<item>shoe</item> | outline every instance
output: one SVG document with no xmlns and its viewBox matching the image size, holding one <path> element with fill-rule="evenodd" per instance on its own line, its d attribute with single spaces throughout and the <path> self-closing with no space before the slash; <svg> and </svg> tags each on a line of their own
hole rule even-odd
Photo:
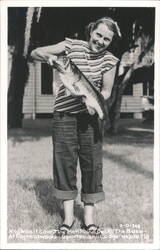
<svg viewBox="0 0 160 250">
<path fill-rule="evenodd" d="M 84 223 L 82 224 L 81 225 L 81 229 L 87 230 L 86 231 L 90 234 L 88 235 L 96 236 L 100 236 L 101 235 L 101 231 L 100 231 L 99 227 L 94 224 L 89 224 L 88 226 Z"/>
<path fill-rule="evenodd" d="M 64 224 L 60 225 L 58 230 L 57 231 L 56 235 L 59 236 L 66 236 L 73 226 L 75 221 L 72 221 L 74 222 L 70 225 L 72 226 L 70 226 L 66 224 Z"/>
</svg>

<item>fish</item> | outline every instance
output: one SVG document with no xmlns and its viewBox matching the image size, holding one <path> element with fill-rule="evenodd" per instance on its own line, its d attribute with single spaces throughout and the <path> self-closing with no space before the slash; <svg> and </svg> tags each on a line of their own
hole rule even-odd
<svg viewBox="0 0 160 250">
<path fill-rule="evenodd" d="M 91 80 L 86 77 L 72 60 L 66 57 L 63 57 L 63 59 L 58 59 L 58 56 L 57 59 L 53 61 L 52 66 L 58 70 L 60 79 L 68 91 L 68 95 L 71 94 L 82 98 L 82 102 L 84 102 L 86 106 L 89 113 L 89 114 L 93 115 L 93 114 L 97 113 L 99 118 L 103 120 L 108 116 L 106 108 L 106 104 L 103 96 L 96 88 L 91 81 Z"/>
</svg>

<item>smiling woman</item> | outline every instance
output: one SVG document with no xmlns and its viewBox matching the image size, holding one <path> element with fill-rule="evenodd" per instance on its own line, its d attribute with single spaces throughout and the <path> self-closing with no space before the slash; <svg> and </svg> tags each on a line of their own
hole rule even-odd
<svg viewBox="0 0 160 250">
<path fill-rule="evenodd" d="M 102 158 L 103 124 L 99 125 L 98 116 L 92 104 L 91 97 L 87 104 L 81 96 L 77 96 L 76 93 L 71 93 L 69 88 L 65 85 L 65 81 L 69 82 L 73 85 L 72 78 L 66 68 L 61 79 L 59 89 L 55 102 L 53 117 L 53 146 L 54 150 L 53 161 L 54 185 L 54 195 L 59 199 L 63 200 L 64 210 L 64 220 L 58 231 L 58 235 L 66 235 L 73 225 L 74 221 L 74 202 L 78 193 L 76 182 L 77 160 L 79 159 L 82 178 L 81 200 L 84 204 L 84 218 L 82 222 L 82 228 L 88 231 L 92 235 L 100 235 L 100 231 L 97 225 L 94 224 L 94 218 L 93 214 L 94 208 L 94 203 L 104 200 L 105 196 L 102 183 Z M 120 60 L 107 50 L 107 49 L 116 37 L 120 37 L 120 32 L 116 22 L 109 17 L 105 17 L 98 20 L 94 23 L 89 24 L 86 30 L 88 41 L 67 38 L 63 41 L 57 44 L 38 48 L 32 51 L 31 55 L 33 59 L 42 61 L 47 63 L 53 67 L 60 58 L 64 60 L 69 59 L 70 64 L 73 63 L 86 78 L 95 88 L 97 92 L 101 92 L 102 98 L 106 101 L 110 96 L 114 81 L 117 62 Z"/>
</svg>

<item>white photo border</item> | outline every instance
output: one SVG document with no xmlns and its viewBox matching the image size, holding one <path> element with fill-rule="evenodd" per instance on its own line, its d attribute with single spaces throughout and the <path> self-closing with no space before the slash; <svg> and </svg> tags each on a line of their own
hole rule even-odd
<svg viewBox="0 0 160 250">
<path fill-rule="evenodd" d="M 3 0 L 0 2 L 1 34 L 1 57 L 0 61 L 1 69 L 1 75 L 0 102 L 1 100 L 0 111 L 0 130 L 1 146 L 0 150 L 1 156 L 1 188 L 1 238 L 1 249 L 146 249 L 156 250 L 160 249 L 160 227 L 159 223 L 160 219 L 160 192 L 159 194 L 160 186 L 159 184 L 160 180 L 160 141 L 160 36 L 159 32 L 160 22 L 160 2 L 151 0 L 145 1 L 114 1 L 100 0 L 102 1 L 94 0 L 53 0 L 42 1 L 36 0 L 34 1 L 30 0 L 26 1 L 20 0 Z M 77 244 L 69 243 L 33 243 L 27 243 L 23 244 L 19 243 L 7 243 L 7 92 L 8 70 L 8 61 L 7 38 L 7 7 L 154 7 L 156 15 L 155 16 L 155 120 L 154 151 L 154 224 L 153 222 L 154 229 L 154 239 L 153 244 L 132 243 L 132 244 L 127 243 L 123 244 L 119 243 L 75 243 Z"/>
</svg>

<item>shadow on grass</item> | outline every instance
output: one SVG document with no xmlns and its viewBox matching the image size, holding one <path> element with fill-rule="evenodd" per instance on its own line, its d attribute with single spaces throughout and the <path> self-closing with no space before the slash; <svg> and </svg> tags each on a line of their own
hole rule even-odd
<svg viewBox="0 0 160 250">
<path fill-rule="evenodd" d="M 20 143 L 28 141 L 36 141 L 40 140 L 45 137 L 51 137 L 52 135 L 52 129 L 50 128 L 32 128 L 26 128 L 24 129 L 9 129 L 8 132 L 8 139 L 12 141 L 14 143 L 12 144 Z"/>
<path fill-rule="evenodd" d="M 45 137 L 50 137 L 52 134 L 52 123 L 53 125 L 52 119 L 34 119 L 36 120 L 30 119 L 23 119 L 23 121 L 22 128 L 8 128 L 8 139 L 12 141 L 13 143 L 14 144 L 29 141 L 35 141 L 40 140 Z"/>
<path fill-rule="evenodd" d="M 105 137 L 104 138 L 104 143 L 110 144 L 110 145 L 118 143 L 118 144 L 127 145 L 136 144 L 144 146 L 142 147 L 146 147 L 149 145 L 153 145 L 154 143 L 154 135 L 153 131 L 149 130 L 149 129 L 145 131 L 144 130 L 139 128 L 138 130 L 130 128 L 131 129 L 122 128 L 124 129 L 120 129 L 118 133 L 114 135 L 109 134 L 111 133 L 106 133 Z"/>
<path fill-rule="evenodd" d="M 116 135 L 112 135 L 108 132 L 105 136 L 104 139 L 104 143 L 111 144 L 119 143 L 120 144 L 127 145 L 136 144 L 141 145 L 144 147 L 154 143 L 154 135 L 153 124 L 146 124 L 141 121 L 137 121 L 132 119 L 127 119 L 129 120 L 121 120 L 120 122 L 119 131 Z M 40 140 L 45 137 L 51 137 L 52 135 L 52 125 L 51 121 L 39 120 L 33 125 L 32 123 L 22 129 L 9 129 L 8 132 L 8 139 L 12 141 L 13 143 L 14 144 L 23 142 L 28 141 L 35 141 Z"/>
<path fill-rule="evenodd" d="M 54 195 L 53 180 L 49 179 L 32 179 L 34 180 L 29 179 L 25 179 L 23 180 L 17 180 L 16 183 L 20 185 L 24 190 L 33 191 L 35 192 L 37 199 L 40 205 L 44 210 L 47 214 L 53 215 L 58 213 L 63 219 L 64 217 L 62 203 L 62 201 L 58 199 L 55 198 Z M 82 220 L 83 213 L 83 209 L 81 206 L 81 205 L 75 203 L 75 217 L 76 217 L 80 220 Z"/>
<path fill-rule="evenodd" d="M 103 155 L 105 159 L 108 159 L 117 164 L 119 167 L 124 168 L 128 171 L 133 171 L 137 173 L 138 174 L 144 175 L 146 178 L 153 179 L 153 172 L 145 169 L 141 167 L 142 166 L 138 164 L 134 161 L 132 161 L 128 159 L 126 159 L 122 156 L 121 155 L 117 155 L 110 153 L 106 151 L 105 150 Z"/>
</svg>

